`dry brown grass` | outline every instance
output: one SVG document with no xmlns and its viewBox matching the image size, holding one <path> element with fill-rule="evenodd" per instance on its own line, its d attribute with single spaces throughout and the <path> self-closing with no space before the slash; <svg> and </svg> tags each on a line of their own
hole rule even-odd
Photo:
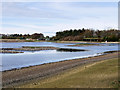
<svg viewBox="0 0 120 90">
<path fill-rule="evenodd" d="M 117 87 L 118 71 L 118 60 L 116 57 L 115 59 L 111 59 L 103 61 L 98 62 L 91 64 L 85 65 L 87 66 L 82 66 L 68 70 L 68 71 L 52 77 L 42 80 L 34 82 L 34 83 L 32 82 L 28 84 L 20 86 L 20 87 L 35 88 L 108 88 Z"/>
</svg>

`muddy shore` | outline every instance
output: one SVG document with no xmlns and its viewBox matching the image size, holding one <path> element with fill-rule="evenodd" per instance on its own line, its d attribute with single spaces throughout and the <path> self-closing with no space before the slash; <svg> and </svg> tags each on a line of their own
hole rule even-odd
<svg viewBox="0 0 120 90">
<path fill-rule="evenodd" d="M 57 74 L 70 69 L 78 66 L 83 65 L 90 63 L 94 63 L 95 62 L 109 59 L 113 58 L 117 58 L 118 56 L 118 52 L 115 52 L 111 53 L 99 56 L 86 58 L 80 59 L 76 59 L 63 61 L 52 63 L 45 64 L 33 66 L 27 67 L 24 68 L 11 70 L 5 71 L 2 72 L 3 87 L 13 87 L 17 85 L 23 84 L 31 81 L 36 80 L 42 79 L 50 76 L 53 75 Z"/>
<path fill-rule="evenodd" d="M 107 43 L 105 42 L 94 42 L 92 41 L 93 42 L 89 41 L 51 41 L 37 40 L 33 39 L 31 40 L 27 40 L 13 39 L 0 39 L 0 42 L 48 42 L 61 43 Z M 120 42 L 106 42 L 109 43 L 120 43 Z"/>
<path fill-rule="evenodd" d="M 94 43 L 92 44 L 97 43 L 109 43 L 107 44 L 112 43 L 117 43 L 115 44 L 119 43 L 120 43 L 120 42 L 97 42 L 93 41 L 95 42 L 91 41 L 52 41 L 50 42 L 61 43 Z"/>
<path fill-rule="evenodd" d="M 88 46 L 103 46 L 105 45 L 95 44 L 82 43 L 82 44 L 69 45 L 65 45 L 67 46 L 71 46 L 74 47 L 75 45 L 75 47 Z"/>
<path fill-rule="evenodd" d="M 30 40 L 20 39 L 0 39 L 0 42 L 44 42 L 44 40 L 38 40 L 34 39 Z"/>
<path fill-rule="evenodd" d="M 16 51 L 12 51 L 4 50 L 0 50 L 0 53 L 23 53 L 25 52 Z"/>
</svg>

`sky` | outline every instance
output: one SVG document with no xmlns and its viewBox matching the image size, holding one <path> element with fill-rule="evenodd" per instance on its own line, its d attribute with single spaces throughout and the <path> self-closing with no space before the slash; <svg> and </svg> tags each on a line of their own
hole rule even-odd
<svg viewBox="0 0 120 90">
<path fill-rule="evenodd" d="M 65 30 L 74 29 L 89 28 L 97 30 L 98 29 L 108 29 L 113 28 L 117 29 L 118 27 L 118 3 L 116 2 L 2 2 L 2 10 L 1 14 L 2 18 L 0 18 L 1 21 L 2 19 L 2 30 L 0 30 L 0 33 L 9 34 L 14 34 L 16 33 L 21 34 L 19 33 L 24 34 L 43 33 L 46 36 L 51 36 L 55 35 L 56 32 Z"/>
</svg>

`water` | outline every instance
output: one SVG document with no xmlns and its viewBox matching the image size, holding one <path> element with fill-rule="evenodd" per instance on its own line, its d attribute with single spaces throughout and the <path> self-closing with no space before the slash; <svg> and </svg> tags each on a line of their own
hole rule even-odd
<svg viewBox="0 0 120 90">
<path fill-rule="evenodd" d="M 5 48 L 19 48 L 23 46 L 48 46 L 59 47 L 66 48 L 83 49 L 84 49 L 89 51 L 75 52 L 61 52 L 54 50 L 46 50 L 31 52 L 33 51 L 27 51 L 23 53 L 11 54 L 2 54 L 1 52 L 0 56 L 2 56 L 2 71 L 7 70 L 13 69 L 16 68 L 26 67 L 36 65 L 47 63 L 60 61 L 72 59 L 88 57 L 93 56 L 100 55 L 97 53 L 102 53 L 106 51 L 111 51 L 118 50 L 118 45 L 116 44 L 102 44 L 105 46 L 90 46 L 74 47 L 69 47 L 65 45 L 72 45 L 75 43 L 64 44 L 66 43 L 61 43 L 45 42 L 18 42 L 12 43 L 14 42 L 10 43 L 12 42 L 8 43 L 2 43 L 2 47 Z"/>
</svg>

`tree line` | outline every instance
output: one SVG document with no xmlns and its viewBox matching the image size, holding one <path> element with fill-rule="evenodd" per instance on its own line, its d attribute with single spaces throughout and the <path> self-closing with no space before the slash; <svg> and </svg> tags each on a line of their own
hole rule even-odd
<svg viewBox="0 0 120 90">
<path fill-rule="evenodd" d="M 56 32 L 56 35 L 52 37 L 46 36 L 45 38 L 44 35 L 41 33 L 35 33 L 31 35 L 29 34 L 23 34 L 25 35 L 21 34 L 0 34 L 0 38 L 5 39 L 32 39 L 47 40 L 53 40 L 57 41 L 55 40 L 66 41 L 84 41 L 88 40 L 89 42 L 89 40 L 104 41 L 120 41 L 120 30 L 113 29 L 105 30 L 97 30 L 87 29 L 81 28 L 83 29 L 73 29 L 67 30 Z"/>
<path fill-rule="evenodd" d="M 23 34 L 25 35 L 19 34 L 1 34 L 1 38 L 4 39 L 42 39 L 40 40 L 44 39 L 44 35 L 41 33 L 35 33 L 31 35 L 29 34 Z"/>
<path fill-rule="evenodd" d="M 56 34 L 53 38 L 52 36 L 52 40 L 56 40 L 67 41 L 82 41 L 91 39 L 95 40 L 94 39 L 102 41 L 120 41 L 119 34 L 120 34 L 120 30 L 113 29 L 105 30 L 98 30 L 86 29 L 82 28 L 84 29 L 77 29 L 71 30 L 73 29 L 67 30 L 56 32 Z"/>
</svg>

